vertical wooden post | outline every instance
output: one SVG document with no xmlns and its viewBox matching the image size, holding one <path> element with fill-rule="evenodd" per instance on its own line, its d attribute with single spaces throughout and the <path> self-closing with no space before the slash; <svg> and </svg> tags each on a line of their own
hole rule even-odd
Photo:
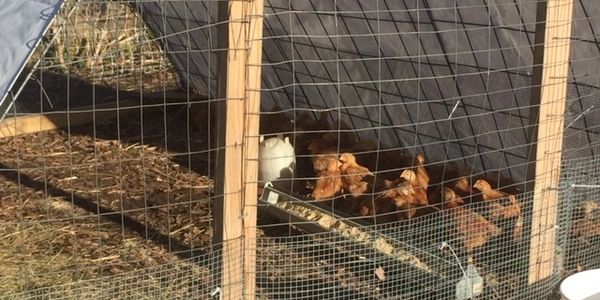
<svg viewBox="0 0 600 300">
<path fill-rule="evenodd" d="M 219 120 L 220 144 L 225 149 L 219 152 L 218 193 L 222 195 L 215 217 L 217 241 L 222 243 L 222 272 L 221 277 L 222 299 L 253 299 L 255 295 L 255 273 L 258 163 L 259 139 L 259 126 L 262 44 L 263 0 L 242 1 L 238 0 L 230 0 L 220 5 L 220 21 L 227 20 L 227 25 L 220 28 L 219 35 L 220 47 L 227 48 L 226 56 L 222 55 L 219 61 L 219 97 L 224 99 L 224 105 L 219 106 L 219 116 L 224 120 Z"/>
<path fill-rule="evenodd" d="M 555 251 L 555 227 L 557 214 L 558 196 L 558 186 L 563 139 L 565 104 L 566 104 L 573 9 L 573 0 L 548 0 L 538 3 L 538 10 L 545 9 L 545 13 L 538 11 L 538 18 L 537 22 L 544 22 L 540 17 L 545 17 L 545 25 L 536 27 L 536 35 L 544 35 L 543 44 L 543 51 L 536 51 L 535 56 L 543 55 L 543 60 L 537 57 L 536 61 L 543 61 L 542 67 L 535 69 L 541 74 L 534 74 L 534 89 L 541 89 L 532 93 L 532 107 L 539 104 L 538 108 L 534 110 L 538 116 L 532 116 L 537 122 L 531 131 L 532 145 L 531 152 L 535 162 L 535 168 L 529 174 L 529 181 L 534 182 L 533 193 L 532 234 L 531 232 L 528 282 L 531 284 L 547 278 L 551 275 L 554 267 Z M 538 86 L 535 82 L 536 75 L 541 79 Z M 540 44 L 537 49 L 542 49 Z M 541 40 L 536 39 L 536 43 Z"/>
<path fill-rule="evenodd" d="M 227 39 L 226 74 L 224 83 L 225 104 L 224 111 L 225 121 L 224 148 L 220 163 L 217 167 L 222 169 L 219 175 L 222 176 L 219 184 L 222 185 L 222 219 L 216 222 L 221 223 L 222 255 L 221 289 L 223 299 L 242 299 L 244 274 L 243 265 L 243 175 L 242 171 L 243 163 L 244 121 L 246 82 L 246 38 L 245 1 L 238 1 L 232 0 L 227 3 L 228 20 L 227 27 Z"/>
<path fill-rule="evenodd" d="M 255 299 L 256 249 L 257 192 L 258 171 L 260 103 L 262 48 L 263 18 L 264 4 L 263 0 L 254 0 L 248 3 L 248 16 L 249 20 L 248 33 L 248 58 L 246 88 L 246 124 L 244 158 L 245 162 L 244 173 L 245 184 L 244 189 L 244 272 L 244 293 L 246 299 Z"/>
</svg>

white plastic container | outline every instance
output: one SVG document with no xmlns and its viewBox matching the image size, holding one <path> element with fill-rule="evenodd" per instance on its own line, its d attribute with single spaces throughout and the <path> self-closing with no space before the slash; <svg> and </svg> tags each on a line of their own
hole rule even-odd
<svg viewBox="0 0 600 300">
<path fill-rule="evenodd" d="M 262 185 L 266 182 L 271 182 L 275 186 L 280 186 L 288 188 L 288 186 L 291 182 L 291 180 L 285 180 L 292 178 L 294 174 L 295 164 L 295 154 L 293 145 L 290 143 L 289 138 L 274 137 L 266 139 L 262 136 L 260 137 L 259 158 L 259 174 L 258 178 Z"/>
<path fill-rule="evenodd" d="M 560 291 L 563 299 L 572 300 L 600 300 L 600 269 L 595 269 L 576 273 L 566 278 L 560 285 Z"/>
</svg>

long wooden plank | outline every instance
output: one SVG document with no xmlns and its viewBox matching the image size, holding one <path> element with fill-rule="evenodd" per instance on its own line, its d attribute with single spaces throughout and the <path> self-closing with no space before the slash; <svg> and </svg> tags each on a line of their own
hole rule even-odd
<svg viewBox="0 0 600 300">
<path fill-rule="evenodd" d="M 0 124 L 0 138 L 10 137 L 19 135 L 52 130 L 89 124 L 95 120 L 96 122 L 114 119 L 117 117 L 117 110 L 126 111 L 124 110 L 139 109 L 140 100 L 138 92 L 123 91 L 128 95 L 122 95 L 118 103 L 113 99 L 106 99 L 100 104 L 93 106 L 89 106 L 73 108 L 69 111 L 64 111 L 48 112 L 41 114 L 32 114 L 5 118 Z M 191 102 L 206 101 L 207 97 L 202 95 L 189 95 L 181 91 L 175 90 L 170 90 L 162 92 L 146 93 L 142 94 L 143 105 L 150 104 L 169 103 L 175 101 L 182 103 L 185 102 Z M 107 100 L 111 102 L 103 102 Z"/>
<path fill-rule="evenodd" d="M 564 116 L 567 94 L 569 61 L 573 12 L 573 0 L 547 0 L 546 5 L 546 20 L 545 33 L 535 32 L 544 35 L 543 62 L 541 78 L 539 105 L 539 116 L 537 126 L 537 136 L 535 154 L 535 180 L 533 190 L 533 207 L 528 280 L 531 284 L 547 278 L 551 276 L 554 269 L 556 224 L 558 199 L 558 185 L 563 142 Z"/>
<path fill-rule="evenodd" d="M 231 0 L 228 3 L 229 20 L 227 26 L 227 38 L 228 42 L 225 91 L 225 125 L 226 133 L 224 139 L 224 157 L 222 179 L 223 189 L 221 234 L 222 238 L 222 299 L 233 299 L 238 300 L 243 298 L 244 271 L 243 266 L 243 183 L 243 171 L 244 155 L 243 150 L 244 136 L 246 84 L 246 64 L 247 60 L 246 43 L 247 24 L 245 20 L 245 9 L 247 2 Z"/>
<path fill-rule="evenodd" d="M 67 112 L 63 111 L 57 112 L 51 112 L 40 114 L 28 115 L 6 118 L 0 123 L 0 138 L 10 137 L 19 135 L 64 128 L 68 126 L 78 126 L 92 123 L 94 116 L 96 121 L 102 121 L 116 118 L 117 111 L 116 106 L 116 102 L 112 102 L 98 105 L 94 107 L 87 107 L 81 108 Z M 121 108 L 134 105 L 139 103 L 139 99 L 135 100 L 121 100 L 119 104 Z"/>
<path fill-rule="evenodd" d="M 259 145 L 259 126 L 260 100 L 262 49 L 263 17 L 264 5 L 263 0 L 254 0 L 248 3 L 247 12 L 249 22 L 247 38 L 248 42 L 248 57 L 246 91 L 246 124 L 244 156 L 245 165 L 244 170 L 245 175 L 244 198 L 244 275 L 244 293 L 245 299 L 255 299 L 256 289 L 256 236 L 257 214 L 257 189 Z"/>
</svg>

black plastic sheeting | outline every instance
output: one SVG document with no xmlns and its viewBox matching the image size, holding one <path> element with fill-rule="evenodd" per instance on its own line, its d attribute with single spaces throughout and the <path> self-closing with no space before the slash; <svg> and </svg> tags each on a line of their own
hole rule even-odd
<svg viewBox="0 0 600 300">
<path fill-rule="evenodd" d="M 381 148 L 402 147 L 410 151 L 424 151 L 430 161 L 459 160 L 479 171 L 500 171 L 518 181 L 526 178 L 527 142 L 536 11 L 536 0 L 385 0 L 371 1 L 349 0 L 328 1 L 306 0 L 266 0 L 262 86 L 262 109 L 268 111 L 276 104 L 285 109 L 293 109 L 297 116 L 305 110 L 329 108 L 333 119 L 340 117 L 364 137 L 381 141 Z M 138 8 L 149 27 L 161 41 L 182 80 L 182 85 L 215 98 L 217 59 L 217 33 L 218 1 L 139 1 Z M 600 136 L 600 104 L 597 99 L 600 85 L 600 45 L 596 36 L 600 29 L 600 4 L 592 0 L 578 0 L 575 6 L 570 82 L 565 124 L 564 159 L 598 155 Z"/>
</svg>

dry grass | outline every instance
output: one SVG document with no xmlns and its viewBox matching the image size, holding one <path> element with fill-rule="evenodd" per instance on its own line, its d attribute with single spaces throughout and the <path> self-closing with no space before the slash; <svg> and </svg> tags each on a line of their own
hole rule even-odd
<svg viewBox="0 0 600 300">
<path fill-rule="evenodd" d="M 161 119 L 169 115 L 160 110 L 143 111 L 145 124 L 141 125 L 141 113 L 121 116 L 128 121 L 120 124 L 107 123 L 0 139 L 0 298 L 31 299 L 66 298 L 88 299 L 111 296 L 133 299 L 166 299 L 178 295 L 199 298 L 212 286 L 211 264 L 218 253 L 197 256 L 210 246 L 212 239 L 212 222 L 210 198 L 213 183 L 195 157 L 183 153 L 205 147 L 193 141 L 189 144 L 182 130 L 166 133 L 166 123 L 179 130 L 188 124 L 177 124 Z M 112 1 L 81 1 L 67 20 L 67 14 L 76 1 L 69 1 L 49 30 L 48 38 L 37 51 L 30 63 L 41 60 L 38 70 L 70 75 L 63 77 L 74 85 L 71 75 L 89 83 L 110 87 L 117 90 L 141 90 L 148 92 L 177 88 L 178 80 L 173 68 L 130 5 Z M 71 89 L 67 92 L 75 102 L 83 97 Z M 57 94 L 55 98 L 66 99 L 67 95 Z M 43 48 L 48 48 L 46 55 L 41 57 Z M 66 81 L 51 84 L 63 86 Z"/>
<path fill-rule="evenodd" d="M 121 280 L 129 280 L 136 270 L 150 270 L 181 266 L 190 255 L 199 255 L 210 245 L 212 238 L 212 222 L 210 198 L 213 182 L 207 176 L 203 167 L 194 161 L 195 171 L 188 168 L 190 156 L 177 152 L 183 136 L 170 131 L 168 145 L 173 151 L 164 150 L 162 111 L 144 113 L 145 120 L 156 120 L 144 128 L 144 145 L 141 145 L 139 116 L 131 115 L 128 124 L 122 124 L 117 137 L 114 123 L 74 128 L 69 132 L 53 131 L 0 139 L 0 267 L 0 294 L 4 295 L 100 278 L 134 272 Z M 188 276 L 193 273 L 211 274 L 205 262 L 200 261 L 185 272 L 168 276 Z M 178 288 L 183 289 L 207 283 L 196 278 Z"/>
<path fill-rule="evenodd" d="M 40 58 L 41 50 L 49 46 L 49 51 L 43 59 L 41 64 L 41 68 L 63 73 L 67 72 L 95 84 L 117 87 L 122 90 L 136 90 L 143 89 L 149 91 L 165 89 L 171 89 L 177 86 L 177 76 L 167 58 L 161 50 L 160 45 L 146 29 L 145 25 L 130 5 L 123 3 L 107 1 L 84 1 L 77 5 L 72 15 L 67 18 L 70 7 L 76 4 L 72 1 L 67 3 L 49 30 L 48 41 L 52 36 L 56 36 L 52 44 L 47 42 L 39 49 L 33 61 Z"/>
</svg>

